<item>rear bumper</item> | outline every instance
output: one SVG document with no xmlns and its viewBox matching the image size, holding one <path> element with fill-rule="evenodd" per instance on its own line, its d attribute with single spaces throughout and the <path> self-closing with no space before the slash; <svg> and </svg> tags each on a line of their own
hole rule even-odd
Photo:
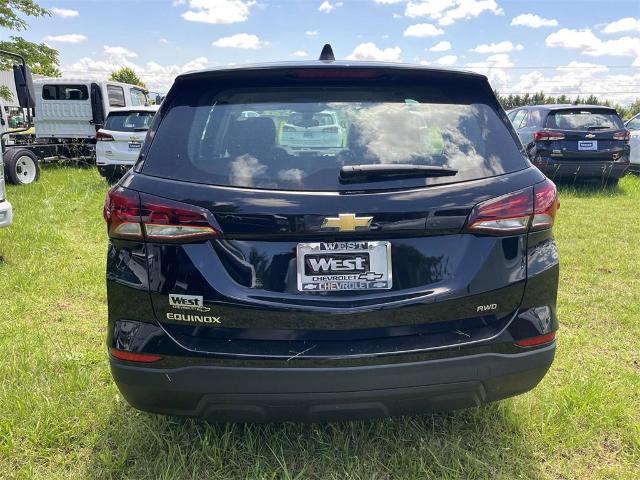
<svg viewBox="0 0 640 480">
<path fill-rule="evenodd" d="M 13 215 L 12 206 L 7 200 L 3 200 L 5 201 L 0 201 L 0 228 L 8 226 L 12 224 Z"/>
<path fill-rule="evenodd" d="M 534 165 L 540 169 L 548 178 L 555 179 L 580 178 L 581 179 L 594 179 L 615 180 L 621 178 L 629 168 L 630 164 L 626 162 L 600 161 L 596 160 L 575 161 L 558 159 L 547 157 L 534 160 Z"/>
<path fill-rule="evenodd" d="M 264 368 L 249 366 L 189 366 L 167 369 L 145 367 L 111 358 L 111 368 L 114 379 L 124 397 L 132 406 L 141 410 L 173 415 L 200 417 L 215 421 L 261 422 L 294 420 L 311 422 L 369 418 L 468 408 L 526 392 L 537 385 L 550 367 L 555 351 L 555 342 L 548 346 L 516 354 L 489 353 L 409 363 L 352 367 L 310 368 Z"/>
</svg>

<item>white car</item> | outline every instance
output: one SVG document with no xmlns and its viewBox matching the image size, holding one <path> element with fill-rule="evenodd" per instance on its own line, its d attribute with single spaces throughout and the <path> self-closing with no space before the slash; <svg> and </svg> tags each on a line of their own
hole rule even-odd
<svg viewBox="0 0 640 480">
<path fill-rule="evenodd" d="M 625 127 L 631 132 L 630 147 L 631 148 L 630 155 L 630 165 L 629 170 L 640 174 L 640 114 L 638 114 L 625 123 Z"/>
<path fill-rule="evenodd" d="M 282 126 L 279 135 L 279 142 L 280 146 L 295 149 L 319 149 L 339 148 L 343 146 L 344 130 L 340 125 L 336 113 L 332 111 L 327 110 L 319 112 L 293 112 Z"/>
<path fill-rule="evenodd" d="M 12 206 L 6 198 L 5 190 L 4 173 L 4 169 L 0 158 L 0 228 L 8 226 L 12 223 Z"/>
<path fill-rule="evenodd" d="M 99 173 L 109 181 L 115 181 L 134 165 L 139 155 L 142 144 L 145 138 L 152 119 L 160 106 L 154 105 L 113 109 L 106 118 L 104 125 L 96 134 L 96 163 Z"/>
</svg>

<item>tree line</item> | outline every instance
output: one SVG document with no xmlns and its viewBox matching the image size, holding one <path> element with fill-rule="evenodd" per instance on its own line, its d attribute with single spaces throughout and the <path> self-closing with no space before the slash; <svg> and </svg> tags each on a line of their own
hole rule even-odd
<svg viewBox="0 0 640 480">
<path fill-rule="evenodd" d="M 556 96 L 548 95 L 543 92 L 538 92 L 533 94 L 515 95 L 511 94 L 502 96 L 499 92 L 495 92 L 502 106 L 507 111 L 517 107 L 532 105 L 553 104 L 587 104 L 614 107 L 622 118 L 626 120 L 632 117 L 640 112 L 640 98 L 637 98 L 632 104 L 625 106 L 611 102 L 610 100 L 604 100 L 594 95 L 585 96 L 583 97 L 579 96 L 572 98 L 566 95 L 562 95 Z"/>
</svg>

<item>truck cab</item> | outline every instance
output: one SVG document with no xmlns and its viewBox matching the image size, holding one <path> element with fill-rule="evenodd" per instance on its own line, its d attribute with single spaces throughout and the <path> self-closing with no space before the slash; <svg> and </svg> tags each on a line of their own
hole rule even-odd
<svg viewBox="0 0 640 480">
<path fill-rule="evenodd" d="M 102 125 L 108 113 L 114 108 L 143 106 L 148 104 L 146 90 L 138 86 L 117 82 L 68 79 L 62 78 L 47 78 L 34 80 L 36 106 L 35 111 L 35 128 L 36 138 L 51 138 L 66 139 L 95 138 L 97 129 Z"/>
</svg>

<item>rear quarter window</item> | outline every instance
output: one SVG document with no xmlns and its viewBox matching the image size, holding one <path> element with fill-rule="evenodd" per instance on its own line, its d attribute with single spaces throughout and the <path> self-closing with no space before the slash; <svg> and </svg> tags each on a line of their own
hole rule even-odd
<svg viewBox="0 0 640 480">
<path fill-rule="evenodd" d="M 353 190 L 353 184 L 343 186 L 339 180 L 340 167 L 347 165 L 374 164 L 413 164 L 448 167 L 459 171 L 455 177 L 407 179 L 362 184 L 362 189 L 399 188 L 477 179 L 508 173 L 528 166 L 510 132 L 495 107 L 484 103 L 457 102 L 446 90 L 446 85 L 398 85 L 313 87 L 214 88 L 201 81 L 199 89 L 186 85 L 174 95 L 156 132 L 142 170 L 145 174 L 184 181 L 241 187 L 299 190 Z"/>
</svg>

